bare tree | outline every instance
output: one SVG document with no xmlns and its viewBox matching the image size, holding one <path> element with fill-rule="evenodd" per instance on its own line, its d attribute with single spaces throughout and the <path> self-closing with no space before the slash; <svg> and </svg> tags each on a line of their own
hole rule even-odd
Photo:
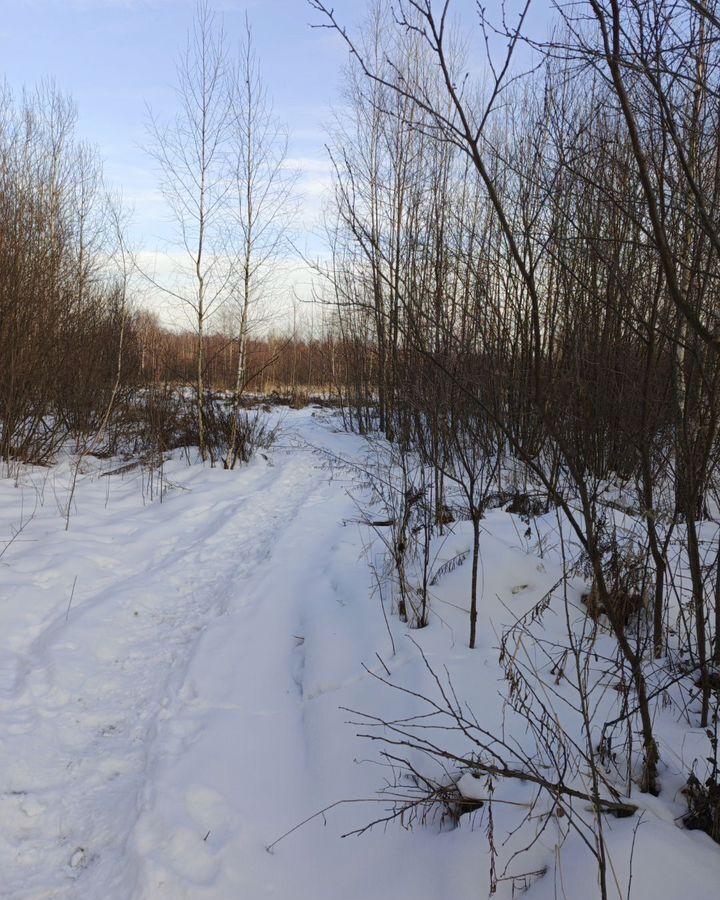
<svg viewBox="0 0 720 900">
<path fill-rule="evenodd" d="M 151 279 L 166 295 L 180 302 L 193 319 L 196 333 L 195 373 L 198 443 L 203 461 L 207 456 L 204 428 L 205 385 L 204 381 L 205 359 L 204 344 L 208 318 L 227 297 L 232 274 L 227 261 L 227 210 L 231 189 L 230 145 L 232 116 L 231 89 L 232 78 L 224 33 L 205 0 L 200 0 L 185 48 L 178 61 L 176 92 L 179 110 L 171 124 L 163 124 L 151 114 L 150 131 L 153 141 L 152 154 L 159 165 L 162 191 L 172 215 L 176 231 L 175 242 L 183 256 L 173 279 L 164 283 Z"/>
<path fill-rule="evenodd" d="M 250 21 L 246 15 L 245 31 L 231 79 L 231 104 L 232 124 L 229 135 L 233 178 L 232 205 L 228 223 L 231 233 L 228 239 L 234 273 L 231 306 L 236 321 L 237 343 L 237 365 L 233 398 L 233 421 L 225 466 L 233 468 L 237 461 L 238 420 L 243 390 L 253 374 L 248 369 L 248 340 L 260 301 L 270 293 L 272 279 L 284 250 L 294 211 L 293 192 L 297 177 L 287 165 L 288 134 L 286 129 L 274 115 L 272 104 L 262 81 L 254 48 Z"/>
</svg>

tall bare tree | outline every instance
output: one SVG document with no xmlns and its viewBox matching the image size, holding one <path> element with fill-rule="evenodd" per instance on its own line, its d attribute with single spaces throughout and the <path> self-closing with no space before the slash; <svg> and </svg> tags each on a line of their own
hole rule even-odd
<svg viewBox="0 0 720 900">
<path fill-rule="evenodd" d="M 237 462 L 238 420 L 243 390 L 252 374 L 248 367 L 248 339 L 261 302 L 272 294 L 272 282 L 286 247 L 294 211 L 293 190 L 298 177 L 287 165 L 288 137 L 287 130 L 274 114 L 272 102 L 263 83 L 253 41 L 251 23 L 246 15 L 244 35 L 239 50 L 238 62 L 232 69 L 230 106 L 232 122 L 229 133 L 233 183 L 228 223 L 228 250 L 233 268 L 233 287 L 230 297 L 230 307 L 234 317 L 237 336 L 237 364 L 233 401 L 233 418 L 226 465 L 232 469 Z"/>
<path fill-rule="evenodd" d="M 205 389 L 204 379 L 205 361 L 204 344 L 208 319 L 227 297 L 233 274 L 227 258 L 227 210 L 231 187 L 230 142 L 233 117 L 232 78 L 224 32 L 206 0 L 200 0 L 184 50 L 178 60 L 176 94 L 179 107 L 173 121 L 165 125 L 151 113 L 150 131 L 153 142 L 151 151 L 159 166 L 162 192 L 171 212 L 175 228 L 175 244 L 182 256 L 171 280 L 164 282 L 151 279 L 165 294 L 178 301 L 193 320 L 196 333 L 196 394 L 198 441 L 203 461 L 207 456 L 204 421 Z"/>
</svg>

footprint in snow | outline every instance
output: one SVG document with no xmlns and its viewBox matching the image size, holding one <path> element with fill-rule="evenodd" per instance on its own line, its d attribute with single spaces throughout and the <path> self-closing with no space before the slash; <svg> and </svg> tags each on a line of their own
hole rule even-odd
<svg viewBox="0 0 720 900">
<path fill-rule="evenodd" d="M 77 875 L 88 867 L 94 860 L 96 858 L 94 854 L 82 847 L 77 847 L 72 854 L 69 861 L 69 868 Z"/>
</svg>

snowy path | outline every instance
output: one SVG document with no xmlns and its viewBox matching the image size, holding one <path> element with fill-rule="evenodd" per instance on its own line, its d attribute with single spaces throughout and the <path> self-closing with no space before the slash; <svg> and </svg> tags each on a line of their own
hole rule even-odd
<svg viewBox="0 0 720 900">
<path fill-rule="evenodd" d="M 160 745 L 173 737 L 163 726 L 173 697 L 183 682 L 204 627 L 233 608 L 250 606 L 260 598 L 252 583 L 264 574 L 270 556 L 275 552 L 322 475 L 308 453 L 284 457 L 276 468 L 256 466 L 250 479 L 236 478 L 237 496 L 227 496 L 210 472 L 215 489 L 194 497 L 192 490 L 157 507 L 137 510 L 138 528 L 116 529 L 100 556 L 89 552 L 89 567 L 75 559 L 79 587 L 68 615 L 65 600 L 41 622 L 30 616 L 25 628 L 12 630 L 11 650 L 2 655 L 0 771 L 4 774 L 0 799 L 0 880 L 3 896 L 44 896 L 123 897 L 136 874 L 130 838 L 144 795 L 149 768 L 167 748 Z M 95 544 L 83 524 L 72 522 L 68 535 L 48 533 L 40 551 L 55 561 L 57 581 L 63 579 L 62 543 L 77 545 L 79 535 Z M 93 563 L 114 573 L 98 591 L 82 591 Z M 13 571 L 22 570 L 22 558 L 15 557 Z M 46 569 L 40 577 L 50 580 L 53 573 Z M 37 546 L 25 552 L 37 557 Z"/>
<path fill-rule="evenodd" d="M 341 475 L 331 476 L 306 450 L 292 462 L 294 477 L 304 484 L 304 499 L 284 524 L 264 561 L 241 577 L 225 615 L 211 622 L 199 639 L 182 684 L 162 721 L 132 848 L 141 864 L 129 898 L 291 898 L 301 900 L 392 896 L 437 899 L 457 880 L 440 861 L 431 873 L 422 862 L 429 845 L 397 828 L 390 839 L 382 831 L 360 840 L 340 840 L 341 831 L 364 824 L 377 809 L 352 807 L 332 813 L 327 826 L 317 819 L 269 854 L 265 846 L 302 819 L 341 798 L 372 797 L 382 780 L 375 766 L 358 766 L 358 756 L 367 752 L 341 706 L 377 708 L 384 690 L 362 670 L 363 662 L 379 671 L 375 650 L 389 657 L 389 641 L 377 601 L 370 599 L 369 578 L 356 527 L 341 524 L 357 514 Z M 336 449 L 349 451 L 357 439 L 316 430 L 309 439 Z"/>
<path fill-rule="evenodd" d="M 342 470 L 331 470 L 302 441 L 352 456 L 363 448 L 361 439 L 336 432 L 304 411 L 288 414 L 284 445 L 235 474 L 176 461 L 165 467 L 172 488 L 161 503 L 143 496 L 141 475 L 99 477 L 91 471 L 80 481 L 69 532 L 63 531 L 67 476 L 61 467 L 22 489 L 0 480 L 0 528 L 6 536 L 35 508 L 33 518 L 0 560 L 0 897 L 15 900 L 385 900 L 475 900 L 488 894 L 488 843 L 467 816 L 455 830 L 378 828 L 357 839 L 339 837 L 383 813 L 376 794 L 388 772 L 342 708 L 381 713 L 386 719 L 413 715 L 412 700 L 368 675 L 363 666 L 383 675 L 379 654 L 395 682 L 429 694 L 433 688 L 412 636 L 439 671 L 444 665 L 490 729 L 501 726 L 496 621 L 542 595 L 558 578 L 555 569 L 522 548 L 512 516 L 493 512 L 483 535 L 483 604 L 477 651 L 465 647 L 467 566 L 446 576 L 429 628 L 408 635 L 396 618 L 390 619 L 398 652 L 393 656 L 378 599 L 373 597 L 359 529 L 348 521 L 357 513 Z M 681 802 L 650 803 L 637 844 L 633 900 L 707 896 L 707 874 L 714 871 L 717 849 L 707 838 L 675 827 Z M 528 897 L 593 896 L 594 868 L 590 856 L 577 846 L 561 858 L 566 888 L 551 875 L 534 883 Z M 634 822 L 621 820 L 606 824 L 621 882 Z M 336 807 L 326 819 L 316 818 L 268 853 L 265 847 L 306 817 L 340 799 L 374 798 L 374 802 Z M 537 870 L 556 856 L 555 829 L 549 828 L 527 864 Z M 513 806 L 496 808 L 495 828 L 507 834 L 518 822 Z M 450 558 L 468 546 L 468 530 L 459 526 L 445 550 Z M 513 884 L 505 882 L 496 896 L 510 899 Z"/>
<path fill-rule="evenodd" d="M 377 687 L 361 668 L 389 650 L 378 602 L 369 600 L 368 577 L 356 528 L 341 523 L 356 512 L 341 476 L 334 476 L 311 451 L 297 447 L 273 452 L 272 465 L 259 458 L 248 469 L 232 474 L 174 462 L 166 473 L 175 486 L 162 502 L 144 504 L 138 479 L 88 477 L 81 482 L 68 533 L 59 514 L 64 498 L 61 476 L 35 487 L 44 502 L 4 560 L 0 613 L 0 897 L 117 900 L 124 898 L 237 898 L 366 896 L 369 860 L 383 885 L 399 877 L 396 853 L 408 836 L 398 831 L 395 841 L 339 841 L 345 826 L 365 823 L 368 811 L 336 814 L 331 829 L 316 821 L 270 856 L 264 847 L 303 817 L 340 798 L 373 795 L 379 781 L 376 769 L 356 766 L 360 745 L 339 706 L 367 705 Z M 358 439 L 334 434 L 304 417 L 303 436 L 343 451 Z M 421 868 L 401 881 L 425 897 L 441 896 L 441 880 L 431 887 Z M 18 509 L 17 489 L 4 482 L 4 511 Z M 13 524 L 9 511 L 2 523 L 7 534 Z M 422 841 L 410 853 L 420 858 Z"/>
</svg>

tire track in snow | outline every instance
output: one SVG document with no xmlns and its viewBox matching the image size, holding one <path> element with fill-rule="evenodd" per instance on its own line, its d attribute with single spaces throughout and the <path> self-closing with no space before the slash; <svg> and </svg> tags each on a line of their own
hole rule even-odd
<svg viewBox="0 0 720 900">
<path fill-rule="evenodd" d="M 275 542 L 286 532 L 322 476 L 309 454 L 296 451 L 278 458 L 257 483 L 248 470 L 226 475 L 245 497 L 233 511 L 226 484 L 220 508 L 206 517 L 192 510 L 200 526 L 188 541 L 174 541 L 150 571 L 127 575 L 78 606 L 69 617 L 58 615 L 31 642 L 11 695 L 5 699 L 0 746 L 0 895 L 16 898 L 126 898 L 135 864 L 128 842 L 138 815 L 159 720 L 181 683 L 199 637 L 206 625 L 225 612 L 232 596 L 243 594 L 243 584 L 272 552 Z M 163 519 L 159 526 L 138 533 L 133 544 L 117 548 L 122 561 L 167 532 Z M 189 498 L 180 498 L 175 506 L 190 509 Z M 183 528 L 182 515 L 173 526 Z"/>
</svg>

